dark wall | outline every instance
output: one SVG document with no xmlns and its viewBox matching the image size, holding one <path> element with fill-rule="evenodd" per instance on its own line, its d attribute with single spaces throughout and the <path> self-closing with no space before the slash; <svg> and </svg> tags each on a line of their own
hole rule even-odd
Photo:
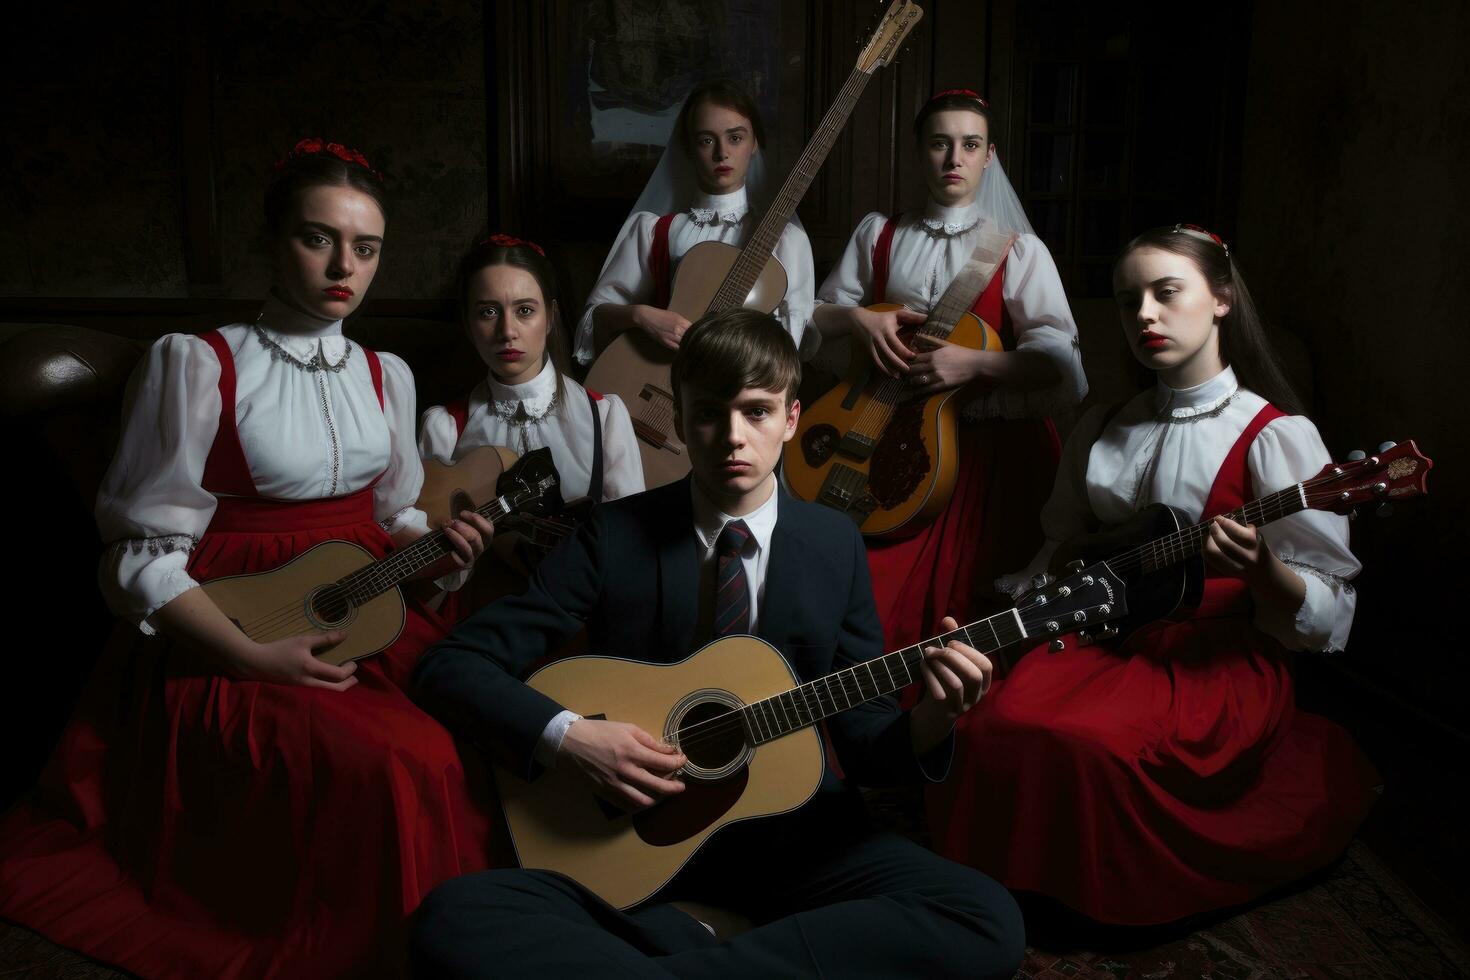
<svg viewBox="0 0 1470 980">
<path fill-rule="evenodd" d="M 1470 486 L 1470 434 L 1462 407 L 1470 346 L 1465 299 L 1470 293 L 1470 267 L 1464 259 L 1470 204 L 1466 178 L 1470 149 L 1470 65 L 1463 56 L 1462 40 L 1470 34 L 1470 7 L 1449 3 L 1387 6 L 1352 0 L 1325 17 L 1309 4 L 1257 4 L 1247 98 L 1238 252 L 1261 308 L 1276 324 L 1300 338 L 1310 355 L 1315 395 L 1312 413 L 1334 455 L 1410 437 L 1438 464 L 1430 478 L 1431 497 L 1404 504 L 1390 520 L 1359 519 L 1353 543 L 1365 565 L 1349 662 L 1366 677 L 1466 732 L 1462 700 L 1470 669 L 1454 642 L 1455 610 L 1464 608 L 1462 559 L 1470 542 L 1470 524 L 1464 508 Z"/>
<path fill-rule="evenodd" d="M 57 6 L 27 6 L 12 29 L 3 70 L 7 94 L 0 116 L 5 131 L 0 233 L 0 298 L 259 298 L 269 281 L 260 234 L 259 203 L 273 163 L 302 136 L 321 136 L 361 149 L 390 179 L 389 236 L 373 299 L 433 299 L 443 294 L 453 259 L 485 222 L 487 200 L 483 9 L 475 0 L 340 5 L 267 0 L 245 4 L 92 5 L 83 17 Z"/>
</svg>

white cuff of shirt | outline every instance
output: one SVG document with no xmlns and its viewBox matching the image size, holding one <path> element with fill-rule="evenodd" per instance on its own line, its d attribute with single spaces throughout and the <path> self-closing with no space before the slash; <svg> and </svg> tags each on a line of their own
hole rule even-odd
<svg viewBox="0 0 1470 980">
<path fill-rule="evenodd" d="M 555 768 L 556 758 L 567 731 L 575 721 L 581 720 L 582 716 L 569 710 L 563 710 L 553 717 L 543 731 L 533 752 L 534 761 L 545 768 L 550 769 Z"/>
</svg>

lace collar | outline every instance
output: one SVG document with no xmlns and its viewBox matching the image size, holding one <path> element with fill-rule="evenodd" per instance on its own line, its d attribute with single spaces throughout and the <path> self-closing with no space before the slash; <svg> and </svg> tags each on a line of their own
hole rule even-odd
<svg viewBox="0 0 1470 980">
<path fill-rule="evenodd" d="M 547 356 L 542 368 L 535 377 L 516 385 L 508 385 L 501 382 L 491 372 L 487 379 L 490 409 L 500 418 L 512 424 L 529 424 L 541 421 L 554 410 L 557 399 L 557 375 L 555 366 Z"/>
<path fill-rule="evenodd" d="M 930 199 L 920 221 L 932 233 L 948 237 L 968 232 L 981 222 L 983 215 L 981 207 L 978 201 L 962 207 L 945 207 Z"/>
<path fill-rule="evenodd" d="M 723 222 L 734 224 L 742 221 L 749 209 L 746 188 L 743 186 L 735 191 L 721 195 L 698 194 L 689 210 L 690 219 L 694 224 L 705 225 Z"/>
<path fill-rule="evenodd" d="M 268 351 L 273 359 L 287 362 L 300 369 L 310 371 L 323 370 L 340 371 L 346 365 L 354 346 L 342 335 L 342 320 L 324 321 L 292 309 L 273 295 L 267 300 L 253 325 L 255 333 L 262 347 Z"/>
<path fill-rule="evenodd" d="M 1239 385 L 1232 368 L 1227 366 L 1219 373 L 1201 384 L 1185 389 L 1172 389 L 1161 380 L 1156 384 L 1154 402 L 1157 417 L 1162 421 L 1173 422 L 1188 422 L 1219 415 L 1238 393 Z"/>
</svg>

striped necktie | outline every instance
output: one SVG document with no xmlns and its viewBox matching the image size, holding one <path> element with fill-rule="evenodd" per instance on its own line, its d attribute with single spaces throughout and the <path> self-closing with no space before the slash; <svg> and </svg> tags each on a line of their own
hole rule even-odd
<svg viewBox="0 0 1470 980">
<path fill-rule="evenodd" d="M 750 632 L 750 601 L 747 577 L 741 556 L 743 548 L 751 533 L 743 521 L 736 520 L 725 524 L 716 542 L 716 595 L 713 633 L 715 637 Z"/>
</svg>

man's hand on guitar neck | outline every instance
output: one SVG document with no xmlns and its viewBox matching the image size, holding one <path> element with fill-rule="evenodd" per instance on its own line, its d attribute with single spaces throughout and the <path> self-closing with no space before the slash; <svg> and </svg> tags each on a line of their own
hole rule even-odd
<svg viewBox="0 0 1470 980">
<path fill-rule="evenodd" d="M 683 791 L 684 783 L 667 777 L 686 763 L 686 757 L 676 749 L 657 740 L 634 724 L 583 718 L 576 721 L 567 729 L 558 752 L 560 765 L 573 764 L 591 784 L 596 793 L 616 805 L 633 811 L 650 807 L 660 799 Z"/>
<path fill-rule="evenodd" d="M 922 700 L 912 709 L 910 723 L 912 744 L 917 755 L 924 755 L 948 735 L 958 718 L 973 707 L 989 688 L 993 671 L 992 663 L 984 654 L 956 640 L 952 640 L 943 647 L 925 647 L 922 668 Z M 958 622 L 951 617 L 945 617 L 940 624 L 941 631 L 947 633 L 958 629 Z"/>
</svg>

